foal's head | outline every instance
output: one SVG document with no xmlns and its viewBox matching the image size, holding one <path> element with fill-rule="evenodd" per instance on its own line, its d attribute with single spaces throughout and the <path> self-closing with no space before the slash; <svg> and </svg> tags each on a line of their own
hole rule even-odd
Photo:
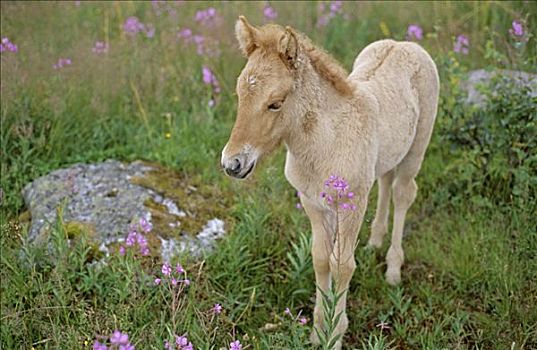
<svg viewBox="0 0 537 350">
<path fill-rule="evenodd" d="M 245 18 L 241 16 L 236 25 L 236 34 L 241 50 L 248 60 L 237 81 L 236 91 L 238 96 L 238 109 L 236 121 L 229 140 L 222 152 L 221 164 L 227 174 L 237 178 L 244 179 L 251 173 L 261 156 L 274 150 L 281 142 L 288 128 L 287 116 L 290 110 L 289 96 L 293 91 L 299 48 L 297 34 L 290 28 L 285 28 L 275 25 L 268 25 L 258 28 L 249 24 Z"/>
</svg>

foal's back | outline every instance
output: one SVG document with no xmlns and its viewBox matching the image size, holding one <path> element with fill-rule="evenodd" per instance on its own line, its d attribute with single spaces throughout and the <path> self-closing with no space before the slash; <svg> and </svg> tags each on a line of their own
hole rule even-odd
<svg viewBox="0 0 537 350">
<path fill-rule="evenodd" d="M 377 178 L 396 167 L 410 153 L 415 154 L 415 160 L 418 171 L 431 135 L 436 113 L 439 89 L 439 84 L 436 66 L 426 51 L 417 44 L 410 42 L 397 42 L 393 40 L 381 40 L 368 45 L 358 56 L 354 63 L 352 72 L 349 76 L 350 81 L 374 96 L 378 102 L 379 111 L 378 115 L 374 116 L 378 141 Z"/>
</svg>

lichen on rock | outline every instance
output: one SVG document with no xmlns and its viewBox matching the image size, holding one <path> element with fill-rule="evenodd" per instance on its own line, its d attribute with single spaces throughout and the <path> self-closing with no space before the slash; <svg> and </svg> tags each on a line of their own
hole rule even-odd
<svg viewBox="0 0 537 350">
<path fill-rule="evenodd" d="M 98 164 L 77 164 L 65 169 L 59 169 L 28 184 L 23 191 L 23 196 L 31 217 L 29 236 L 30 242 L 49 242 L 49 234 L 58 217 L 58 207 L 62 213 L 61 218 L 70 239 L 74 239 L 82 230 L 95 246 L 108 253 L 124 239 L 129 229 L 130 224 L 142 218 L 151 223 L 153 228 L 148 237 L 154 255 L 159 254 L 168 261 L 172 256 L 186 251 L 195 256 L 212 248 L 215 239 L 221 238 L 224 232 L 224 220 L 227 209 L 225 197 L 219 189 L 203 183 L 199 177 L 186 178 L 183 174 L 154 163 L 139 161 L 126 164 L 112 159 Z M 169 247 L 173 244 L 164 242 L 173 242 L 174 248 Z"/>
</svg>

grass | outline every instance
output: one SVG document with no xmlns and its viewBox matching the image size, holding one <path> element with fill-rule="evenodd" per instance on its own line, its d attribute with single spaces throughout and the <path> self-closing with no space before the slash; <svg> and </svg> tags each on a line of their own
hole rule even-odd
<svg viewBox="0 0 537 350">
<path fill-rule="evenodd" d="M 138 349 L 161 348 L 164 340 L 185 332 L 198 349 L 219 349 L 237 338 L 251 349 L 308 349 L 315 279 L 309 256 L 309 223 L 303 212 L 295 209 L 295 193 L 283 176 L 284 153 L 280 151 L 264 163 L 252 180 L 239 184 L 222 175 L 217 161 L 233 124 L 236 100 L 233 86 L 243 64 L 233 37 L 233 23 L 238 14 L 246 14 L 253 23 L 262 23 L 263 3 L 213 3 L 223 20 L 219 31 L 202 27 L 192 19 L 196 11 L 212 5 L 204 2 L 160 5 L 164 13 L 158 16 L 150 3 L 128 2 L 100 3 L 29 3 L 1 2 L 1 33 L 19 46 L 19 53 L 1 53 L 1 186 L 3 193 L 1 212 L 1 314 L 0 347 L 7 349 L 64 349 L 89 348 L 96 335 L 107 335 L 117 328 L 128 332 Z M 467 197 L 455 202 L 445 195 L 446 183 L 463 176 L 446 171 L 456 160 L 441 134 L 450 111 L 444 108 L 418 181 L 420 193 L 408 216 L 402 286 L 390 288 L 384 280 L 386 245 L 378 253 L 363 249 L 374 213 L 369 207 L 356 254 L 358 267 L 351 284 L 348 302 L 350 325 L 344 341 L 348 348 L 371 349 L 529 349 L 537 347 L 537 263 L 533 257 L 537 248 L 533 199 L 524 207 L 494 201 L 489 206 Z M 236 224 L 214 252 L 200 261 L 181 259 L 193 283 L 180 296 L 181 304 L 174 318 L 167 302 L 170 297 L 151 284 L 162 262 L 115 256 L 104 266 L 86 263 L 91 252 L 83 240 L 70 247 L 66 241 L 65 225 L 59 220 L 53 231 L 53 251 L 26 244 L 27 229 L 18 220 L 24 209 L 20 191 L 26 183 L 55 169 L 78 162 L 95 162 L 107 159 L 155 161 L 218 185 L 232 193 L 230 216 Z M 404 38 L 408 24 L 419 23 L 428 34 L 422 42 L 439 64 L 445 100 L 452 86 L 452 73 L 441 63 L 452 49 L 454 37 L 462 32 L 471 38 L 470 56 L 455 56 L 464 70 L 490 65 L 535 71 L 535 43 L 531 38 L 523 50 L 514 50 L 506 34 L 514 18 L 525 19 L 527 30 L 534 34 L 535 3 L 514 2 L 346 3 L 343 8 L 351 18 L 334 20 L 326 27 L 316 29 L 316 3 L 273 3 L 279 14 L 278 22 L 292 25 L 304 31 L 349 68 L 358 51 L 371 41 L 387 37 Z M 197 56 L 195 46 L 178 43 L 176 31 L 187 26 L 219 43 L 220 57 Z M 129 15 L 156 26 L 155 38 L 128 37 L 120 27 Z M 212 91 L 201 82 L 201 65 L 210 66 L 223 86 L 214 110 L 206 106 Z M 106 55 L 92 55 L 91 48 L 97 39 L 111 43 Z M 282 313 L 286 307 L 310 320 L 304 328 Z M 73 65 L 57 71 L 51 67 L 59 57 L 71 57 Z M 488 39 L 504 58 L 490 57 L 485 44 Z M 213 318 L 209 311 L 216 302 L 223 305 L 224 313 Z M 177 19 L 167 14 L 166 7 L 177 9 Z M 377 327 L 383 321 L 389 328 Z"/>
</svg>

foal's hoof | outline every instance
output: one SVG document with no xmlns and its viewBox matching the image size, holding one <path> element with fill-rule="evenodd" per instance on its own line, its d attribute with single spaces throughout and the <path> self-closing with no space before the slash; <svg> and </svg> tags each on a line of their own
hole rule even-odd
<svg viewBox="0 0 537 350">
<path fill-rule="evenodd" d="M 310 343 L 315 346 L 321 345 L 320 344 L 320 340 L 316 331 L 314 327 L 310 335 Z"/>
<path fill-rule="evenodd" d="M 375 250 L 381 248 L 383 241 L 381 240 L 369 239 L 369 240 L 366 246 L 367 249 Z"/>
<path fill-rule="evenodd" d="M 401 275 L 400 270 L 392 270 L 388 269 L 386 273 L 386 279 L 387 283 L 393 286 L 395 286 L 399 284 L 401 280 Z"/>
<path fill-rule="evenodd" d="M 341 350 L 342 348 L 342 341 L 340 340 L 336 342 L 333 348 L 333 350 Z"/>
</svg>

